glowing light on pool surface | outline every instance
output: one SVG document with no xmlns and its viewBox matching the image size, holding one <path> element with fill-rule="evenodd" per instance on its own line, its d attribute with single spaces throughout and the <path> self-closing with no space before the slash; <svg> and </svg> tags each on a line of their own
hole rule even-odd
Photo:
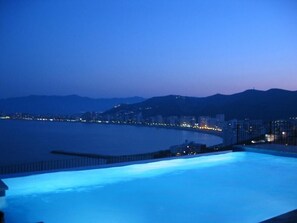
<svg viewBox="0 0 297 223">
<path fill-rule="evenodd" d="M 194 158 L 169 160 L 102 169 L 74 171 L 43 174 L 16 178 L 4 179 L 4 181 L 9 187 L 3 209 L 6 214 L 6 222 L 11 223 L 21 222 L 28 223 L 42 221 L 46 223 L 53 223 L 62 222 L 66 223 L 87 222 L 122 223 L 173 222 L 258 222 L 274 216 L 297 208 L 297 176 L 296 172 L 297 164 L 296 159 L 251 153 L 240 152 Z"/>
</svg>

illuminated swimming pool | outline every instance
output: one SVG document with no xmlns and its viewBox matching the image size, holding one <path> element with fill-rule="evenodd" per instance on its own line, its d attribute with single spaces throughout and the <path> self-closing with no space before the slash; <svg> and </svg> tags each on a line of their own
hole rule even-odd
<svg viewBox="0 0 297 223">
<path fill-rule="evenodd" d="M 9 187 L 5 201 L 1 208 L 5 213 L 7 223 L 31 223 L 43 221 L 45 223 L 137 223 L 166 222 L 171 223 L 206 222 L 258 222 L 297 208 L 297 159 L 245 152 L 238 152 L 193 158 L 168 160 L 149 163 L 102 169 L 53 173 L 6 179 L 3 180 Z"/>
</svg>

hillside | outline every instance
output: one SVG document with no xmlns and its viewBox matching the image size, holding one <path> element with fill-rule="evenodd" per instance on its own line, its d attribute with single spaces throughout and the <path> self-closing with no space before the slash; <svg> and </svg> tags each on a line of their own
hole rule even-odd
<svg viewBox="0 0 297 223">
<path fill-rule="evenodd" d="M 271 120 L 275 119 L 288 118 L 293 116 L 297 116 L 297 91 L 290 91 L 278 89 L 272 89 L 265 91 L 253 90 L 249 90 L 239 93 L 231 95 L 223 95 L 219 94 L 207 97 L 200 98 L 194 97 L 187 97 L 172 95 L 161 97 L 155 97 L 136 104 L 122 105 L 107 111 L 103 114 L 113 115 L 118 114 L 132 113 L 137 114 L 141 113 L 145 117 L 160 115 L 167 116 L 212 116 L 220 113 L 225 114 L 226 119 L 231 119 L 235 118 L 240 119 L 246 119 L 244 118 L 254 119 Z"/>
</svg>

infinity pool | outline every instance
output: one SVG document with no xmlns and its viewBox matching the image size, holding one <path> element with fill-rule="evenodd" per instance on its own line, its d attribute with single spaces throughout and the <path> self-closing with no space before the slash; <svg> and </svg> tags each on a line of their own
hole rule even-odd
<svg viewBox="0 0 297 223">
<path fill-rule="evenodd" d="M 158 222 L 162 223 L 215 222 L 244 222 L 255 223 L 297 208 L 297 159 L 245 152 L 238 152 L 192 158 L 185 158 L 101 169 L 52 173 L 5 179 L 3 180 L 9 187 L 6 198 L 2 202 L 0 209 L 5 212 L 6 223 L 34 223 L 38 222 L 51 223 L 145 223 Z"/>
</svg>

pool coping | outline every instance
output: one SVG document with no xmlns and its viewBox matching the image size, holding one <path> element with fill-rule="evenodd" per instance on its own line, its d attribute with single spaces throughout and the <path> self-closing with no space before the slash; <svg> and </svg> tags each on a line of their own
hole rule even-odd
<svg viewBox="0 0 297 223">
<path fill-rule="evenodd" d="M 237 145 L 233 146 L 233 152 L 238 152 L 242 151 L 259 153 L 272 155 L 288 157 L 292 157 L 297 158 L 297 146 L 295 147 L 282 145 L 268 144 L 263 144 L 261 145 Z"/>
<path fill-rule="evenodd" d="M 76 167 L 72 168 L 58 169 L 45 171 L 41 171 L 25 172 L 8 174 L 0 175 L 0 179 L 5 179 L 9 178 L 22 177 L 26 176 L 42 174 L 60 172 L 74 171 L 87 170 L 99 169 L 106 168 L 118 167 L 137 164 L 141 164 L 150 163 L 168 160 L 181 159 L 188 159 L 200 157 L 205 156 L 219 155 L 234 152 L 231 150 L 227 150 L 223 151 L 213 152 L 207 153 L 203 153 L 195 155 L 179 156 L 170 157 L 153 159 L 141 160 L 134 161 L 128 162 L 122 162 L 118 163 L 106 164 L 90 166 Z"/>
</svg>

